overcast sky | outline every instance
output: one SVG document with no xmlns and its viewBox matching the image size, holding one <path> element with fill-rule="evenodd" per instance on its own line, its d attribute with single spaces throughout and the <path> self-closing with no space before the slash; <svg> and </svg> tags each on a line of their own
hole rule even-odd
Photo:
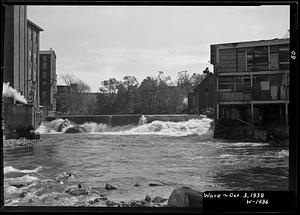
<svg viewBox="0 0 300 215">
<path fill-rule="evenodd" d="M 210 44 L 268 39 L 281 38 L 286 34 L 289 27 L 289 6 L 266 6 L 238 7 L 228 6 L 224 7 L 214 6 L 130 6 L 28 6 L 27 17 L 45 30 L 41 34 L 41 50 L 45 50 L 51 47 L 55 50 L 57 57 L 57 75 L 72 73 L 91 87 L 94 92 L 98 90 L 101 81 L 113 77 L 120 80 L 127 75 L 134 75 L 140 83 L 146 76 L 155 76 L 161 71 L 175 79 L 179 71 L 186 70 L 190 73 L 201 73 L 207 67 L 212 68 L 209 62 L 210 58 Z M 59 78 L 58 84 L 62 84 Z"/>
</svg>

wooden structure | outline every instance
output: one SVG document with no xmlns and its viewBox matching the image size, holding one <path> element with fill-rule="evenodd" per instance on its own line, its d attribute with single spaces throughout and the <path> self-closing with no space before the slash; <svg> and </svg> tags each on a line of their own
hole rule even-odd
<svg viewBox="0 0 300 215">
<path fill-rule="evenodd" d="M 215 86 L 214 75 L 210 72 L 201 83 L 197 85 L 193 91 L 193 93 L 189 93 L 188 96 L 188 113 L 191 114 L 197 114 L 201 113 L 204 114 L 207 110 L 211 108 L 212 109 L 214 108 L 215 100 L 215 95 L 214 97 L 215 91 Z"/>
<path fill-rule="evenodd" d="M 214 66 L 215 84 L 216 88 L 215 92 L 215 121 L 234 120 L 240 120 L 240 122 L 245 122 L 244 125 L 248 124 L 254 126 L 288 126 L 289 83 L 289 39 L 274 39 L 270 40 L 265 40 L 211 45 L 211 62 Z"/>
</svg>

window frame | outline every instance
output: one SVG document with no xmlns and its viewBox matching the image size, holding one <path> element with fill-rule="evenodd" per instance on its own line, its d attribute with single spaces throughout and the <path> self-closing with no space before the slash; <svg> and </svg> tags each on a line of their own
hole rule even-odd
<svg viewBox="0 0 300 215">
<path fill-rule="evenodd" d="M 30 81 L 32 80 L 32 67 L 30 66 L 28 66 L 28 69 L 27 80 Z"/>
<path fill-rule="evenodd" d="M 235 77 L 233 76 L 220 76 L 218 80 L 218 91 L 223 92 L 231 92 L 235 91 Z M 232 80 L 228 80 L 231 78 L 232 78 Z M 226 81 L 224 80 L 229 79 Z M 226 86 L 228 87 L 223 87 Z"/>
<path fill-rule="evenodd" d="M 29 41 L 32 41 L 32 31 L 29 27 L 28 30 L 27 36 Z"/>
<path fill-rule="evenodd" d="M 246 62 L 247 67 L 247 71 L 262 71 L 269 70 L 270 61 L 269 52 L 269 47 L 267 46 L 256 46 L 254 47 L 248 48 L 246 54 L 247 52 L 246 58 L 247 64 Z"/>
</svg>

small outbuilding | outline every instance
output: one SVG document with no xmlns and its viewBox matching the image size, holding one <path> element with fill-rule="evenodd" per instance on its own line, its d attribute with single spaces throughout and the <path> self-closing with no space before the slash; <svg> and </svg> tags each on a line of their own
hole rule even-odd
<svg viewBox="0 0 300 215">
<path fill-rule="evenodd" d="M 214 108 L 215 104 L 215 84 L 214 77 L 213 73 L 208 73 L 203 81 L 194 88 L 193 92 L 188 94 L 188 113 L 191 114 L 199 114 L 204 113 L 208 110 Z"/>
</svg>

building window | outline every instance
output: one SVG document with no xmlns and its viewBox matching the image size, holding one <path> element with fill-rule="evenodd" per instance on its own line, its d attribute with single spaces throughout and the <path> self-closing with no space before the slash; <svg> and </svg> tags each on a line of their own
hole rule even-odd
<svg viewBox="0 0 300 215">
<path fill-rule="evenodd" d="M 33 71 L 32 78 L 33 76 L 32 80 L 35 81 L 36 81 L 36 73 L 37 75 L 36 70 L 37 69 L 33 68 Z"/>
<path fill-rule="evenodd" d="M 43 79 L 45 79 L 46 81 L 47 77 L 47 72 L 44 71 L 43 74 Z"/>
<path fill-rule="evenodd" d="M 270 46 L 270 69 L 273 70 L 278 70 L 279 68 L 279 61 L 278 46 L 276 45 L 272 45 L 274 46 Z"/>
<path fill-rule="evenodd" d="M 219 91 L 233 91 L 234 89 L 234 84 L 235 86 L 234 80 L 234 76 L 227 76 L 225 77 L 219 77 Z"/>
<path fill-rule="evenodd" d="M 34 51 L 33 58 L 33 62 L 36 63 L 37 63 L 37 55 Z"/>
<path fill-rule="evenodd" d="M 256 71 L 267 70 L 269 69 L 268 50 L 268 46 L 260 46 L 262 47 L 257 47 L 248 49 L 247 52 L 247 71 Z"/>
<path fill-rule="evenodd" d="M 236 76 L 236 91 L 247 91 L 251 89 L 251 80 L 250 76 Z"/>
<path fill-rule="evenodd" d="M 45 81 L 43 81 L 43 89 L 46 89 L 47 87 L 47 82 Z"/>
<path fill-rule="evenodd" d="M 45 91 L 43 91 L 42 95 L 45 99 L 47 95 L 47 92 Z"/>
<path fill-rule="evenodd" d="M 32 78 L 32 68 L 30 67 L 28 67 L 28 80 L 31 80 Z"/>
<path fill-rule="evenodd" d="M 31 29 L 28 29 L 28 40 L 31 41 L 32 40 Z"/>
<path fill-rule="evenodd" d="M 44 56 L 42 57 L 43 61 L 47 61 L 47 56 Z"/>
<path fill-rule="evenodd" d="M 29 49 L 28 54 L 28 59 L 31 63 L 32 59 L 32 51 L 33 50 Z"/>
<path fill-rule="evenodd" d="M 33 87 L 32 86 L 28 92 L 28 97 L 32 100 L 34 101 L 35 99 L 35 93 L 36 95 L 35 90 L 35 88 Z"/>
<path fill-rule="evenodd" d="M 36 42 L 36 33 L 37 32 L 33 31 L 33 41 Z"/>
<path fill-rule="evenodd" d="M 43 62 L 42 67 L 44 68 L 42 69 L 47 69 L 47 63 Z"/>
<path fill-rule="evenodd" d="M 279 69 L 282 70 L 288 70 L 289 68 L 289 46 L 287 45 L 281 45 L 283 46 L 279 46 Z"/>
</svg>

